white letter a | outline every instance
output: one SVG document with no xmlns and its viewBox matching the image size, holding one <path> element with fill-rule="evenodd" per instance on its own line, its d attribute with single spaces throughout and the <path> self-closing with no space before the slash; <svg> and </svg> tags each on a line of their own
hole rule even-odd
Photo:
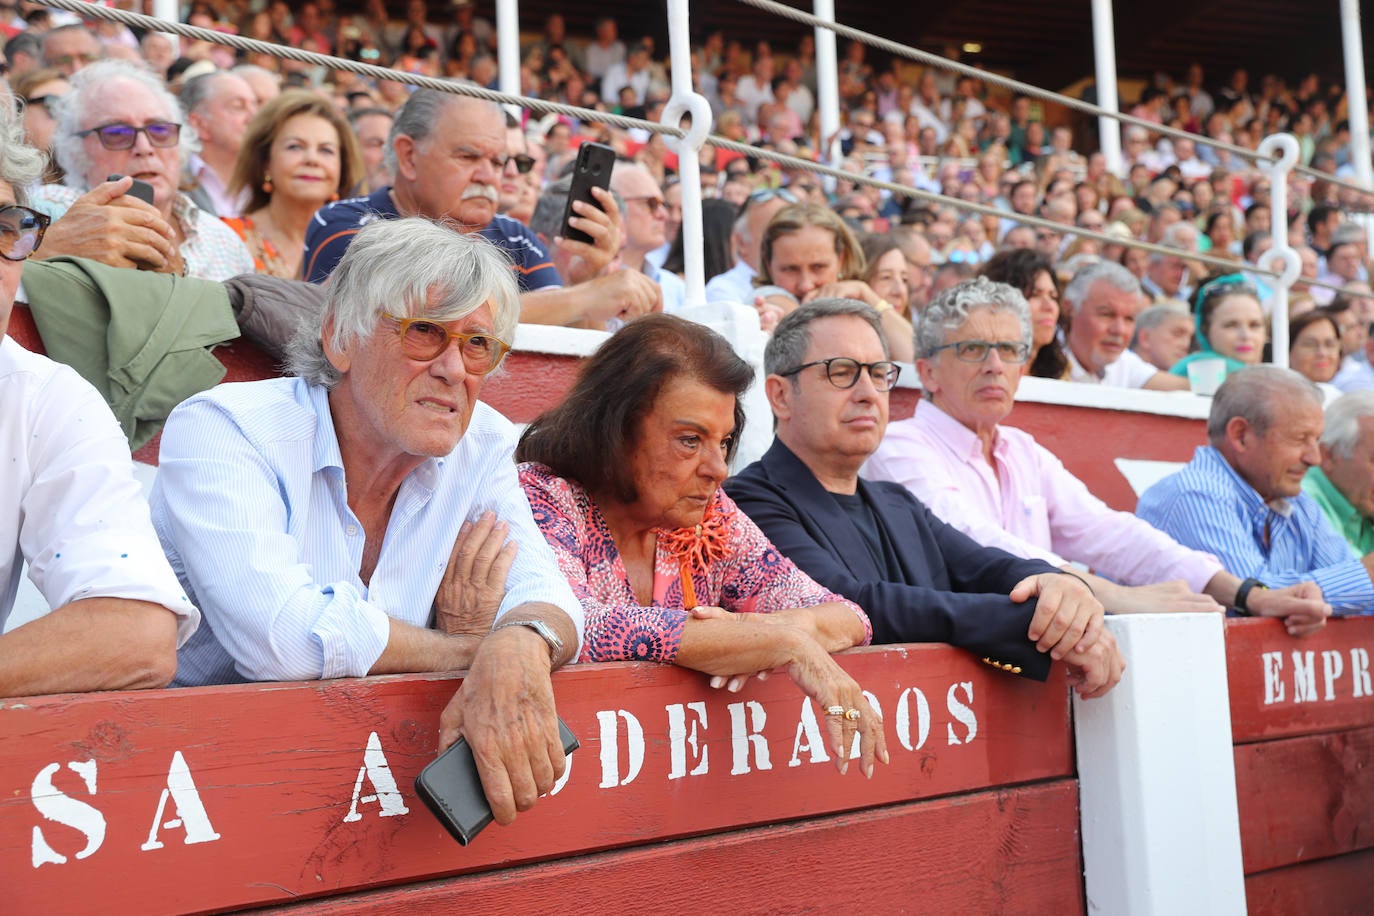
<svg viewBox="0 0 1374 916">
<path fill-rule="evenodd" d="M 148 838 L 140 848 L 143 852 L 164 847 L 158 838 L 159 829 L 184 828 L 186 845 L 216 841 L 221 836 L 214 831 L 182 753 L 176 750 L 171 763 L 167 779 Z M 163 818 L 169 797 L 173 800 L 177 816 L 163 823 Z"/>
<path fill-rule="evenodd" d="M 379 816 L 386 817 L 408 814 L 409 810 L 405 805 L 388 762 L 382 749 L 378 735 L 374 730 L 369 736 L 364 755 L 364 762 L 357 775 L 349 813 L 343 818 L 343 822 L 357 822 L 362 817 L 358 810 L 359 803 L 380 803 Z M 376 794 L 361 796 L 364 777 L 369 780 Z"/>
</svg>

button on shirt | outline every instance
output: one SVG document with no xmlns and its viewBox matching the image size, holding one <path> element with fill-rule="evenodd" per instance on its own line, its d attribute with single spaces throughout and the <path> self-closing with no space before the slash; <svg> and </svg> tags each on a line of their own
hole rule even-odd
<svg viewBox="0 0 1374 916">
<path fill-rule="evenodd" d="M 0 632 L 12 610 L 24 561 L 29 562 L 29 576 L 52 609 L 82 598 L 103 597 L 145 601 L 167 607 L 178 617 L 178 645 L 190 638 L 201 617 L 172 573 L 152 527 L 141 487 L 134 478 L 127 441 L 101 395 L 71 368 L 30 352 L 8 337 L 0 337 L 0 461 L 7 484 L 0 492 Z"/>
<path fill-rule="evenodd" d="M 1302 581 L 1315 581 L 1336 614 L 1367 614 L 1374 610 L 1374 585 L 1365 569 L 1310 496 L 1303 494 L 1268 505 L 1213 447 L 1201 445 L 1187 466 L 1150 487 L 1140 498 L 1136 514 L 1183 544 L 1215 554 L 1227 569 L 1239 577 L 1254 577 L 1270 587 L 1283 587 Z"/>
<path fill-rule="evenodd" d="M 863 468 L 865 478 L 901 483 L 938 516 L 985 546 L 997 547 L 1022 558 L 1041 559 L 1059 568 L 1070 561 L 1082 563 L 1109 579 L 1134 586 L 1182 578 L 1192 590 L 1200 592 L 1222 566 L 1214 556 L 1184 547 L 1135 516 L 1110 509 L 1027 432 L 999 425 L 993 451 L 996 470 L 985 459 L 981 440 L 974 432 L 929 401 L 922 401 L 912 418 L 890 424 L 882 443 Z"/>
<path fill-rule="evenodd" d="M 1309 469 L 1303 480 L 1303 491 L 1313 498 L 1336 530 L 1343 536 L 1351 547 L 1355 557 L 1359 558 L 1374 550 L 1374 521 L 1359 512 L 1330 480 L 1320 467 L 1315 466 Z"/>
<path fill-rule="evenodd" d="M 178 577 L 204 610 L 208 625 L 180 653 L 176 685 L 366 676 L 387 645 L 391 618 L 420 627 L 431 625 L 433 600 L 462 522 L 490 510 L 507 523 L 519 547 L 499 614 L 532 601 L 560 607 L 575 623 L 581 640 L 583 612 L 534 522 L 511 459 L 514 427 L 489 406 L 478 403 L 467 429 L 452 454 L 427 460 L 405 477 L 397 493 L 376 567 L 368 585 L 359 578 L 365 534 L 348 505 L 344 470 L 325 389 L 293 378 L 221 386 L 185 401 L 169 418 L 161 444 L 161 463 L 152 498 L 154 523 Z"/>
</svg>

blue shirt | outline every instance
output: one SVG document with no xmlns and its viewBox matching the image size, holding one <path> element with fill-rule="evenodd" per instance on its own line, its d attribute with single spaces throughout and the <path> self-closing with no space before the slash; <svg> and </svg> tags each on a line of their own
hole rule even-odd
<svg viewBox="0 0 1374 916">
<path fill-rule="evenodd" d="M 206 623 L 179 653 L 176 686 L 260 680 L 295 680 L 367 675 L 388 644 L 390 617 L 420 627 L 432 625 L 432 603 L 462 523 L 489 509 L 510 525 L 510 535 L 519 545 L 499 614 L 531 601 L 563 608 L 582 633 L 584 614 L 533 519 L 512 460 L 513 425 L 480 401 L 463 436 L 449 456 L 428 459 L 405 478 L 397 492 L 377 565 L 367 585 L 359 577 L 365 537 L 361 523 L 348 506 L 344 468 L 325 389 L 294 377 L 219 386 L 185 401 L 167 420 L 151 502 L 156 531 L 187 596 L 201 607 Z"/>
<path fill-rule="evenodd" d="M 1215 448 L 1201 445 L 1188 465 L 1149 488 L 1140 498 L 1136 514 L 1183 544 L 1216 555 L 1235 576 L 1256 578 L 1270 587 L 1283 587 L 1302 581 L 1315 581 L 1336 614 L 1365 614 L 1374 612 L 1374 585 L 1361 561 L 1354 559 L 1344 538 L 1333 529 L 1318 505 L 1306 493 L 1268 505 Z M 1266 525 L 1270 536 L 1265 546 Z"/>
<path fill-rule="evenodd" d="M 314 283 L 322 283 L 332 274 L 357 232 L 366 224 L 376 219 L 396 219 L 400 217 L 391 196 L 391 187 L 385 187 L 368 196 L 343 200 L 328 204 L 315 213 L 308 227 L 302 261 L 303 278 Z M 511 260 L 521 292 L 562 287 L 562 281 L 545 248 L 534 233 L 520 222 L 499 214 L 477 234 L 501 248 Z"/>
</svg>

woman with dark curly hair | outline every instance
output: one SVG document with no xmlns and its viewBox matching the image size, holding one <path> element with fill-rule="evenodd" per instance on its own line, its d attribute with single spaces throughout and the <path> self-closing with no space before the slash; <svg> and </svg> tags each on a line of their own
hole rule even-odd
<svg viewBox="0 0 1374 916">
<path fill-rule="evenodd" d="M 1062 291 L 1054 271 L 1048 260 L 1032 249 L 1013 249 L 996 253 L 983 268 L 982 276 L 994 281 L 1010 285 L 1022 293 L 1030 308 L 1032 328 L 1031 356 L 1022 367 L 1022 374 L 1037 377 L 1063 379 L 1068 377 L 1068 361 L 1063 349 L 1060 333 L 1064 326 L 1060 304 Z"/>
<path fill-rule="evenodd" d="M 583 661 L 636 660 L 672 663 L 712 675 L 712 685 L 737 689 L 749 675 L 782 667 L 825 713 L 839 762 L 857 733 L 862 736 L 864 772 L 871 774 L 874 758 L 886 760 L 881 718 L 866 702 L 859 686 L 828 654 L 871 641 L 872 626 L 861 608 L 815 583 L 779 552 L 721 489 L 743 420 L 739 399 L 752 380 L 752 370 L 721 336 L 703 326 L 669 315 L 653 314 L 624 326 L 587 360 L 566 400 L 531 423 L 516 449 L 520 478 L 538 523 L 587 614 Z"/>
</svg>

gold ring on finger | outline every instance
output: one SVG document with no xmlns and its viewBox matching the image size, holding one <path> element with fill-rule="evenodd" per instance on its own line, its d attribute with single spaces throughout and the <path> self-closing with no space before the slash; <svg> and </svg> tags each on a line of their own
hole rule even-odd
<svg viewBox="0 0 1374 916">
<path fill-rule="evenodd" d="M 846 716 L 846 711 L 844 707 L 840 705 L 833 705 L 828 707 L 827 707 L 824 715 L 838 717 Z"/>
<path fill-rule="evenodd" d="M 861 717 L 861 713 L 859 709 L 855 708 L 846 709 L 843 714 L 844 718 L 849 721 L 858 721 Z"/>
</svg>

